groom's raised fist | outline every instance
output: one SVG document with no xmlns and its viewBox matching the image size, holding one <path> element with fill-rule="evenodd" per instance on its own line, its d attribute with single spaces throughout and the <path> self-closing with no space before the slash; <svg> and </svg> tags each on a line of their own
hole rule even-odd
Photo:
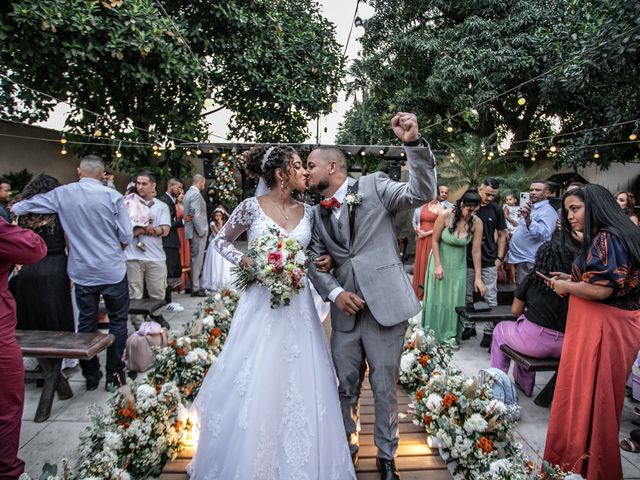
<svg viewBox="0 0 640 480">
<path fill-rule="evenodd" d="M 335 301 L 336 305 L 341 311 L 347 315 L 352 316 L 356 314 L 360 310 L 364 307 L 365 301 L 356 294 L 352 292 L 346 291 L 342 291 L 338 296 Z"/>
<path fill-rule="evenodd" d="M 393 118 L 391 122 L 392 129 L 398 138 L 403 142 L 413 142 L 419 138 L 419 131 L 417 117 L 414 113 L 398 112 Z"/>
</svg>

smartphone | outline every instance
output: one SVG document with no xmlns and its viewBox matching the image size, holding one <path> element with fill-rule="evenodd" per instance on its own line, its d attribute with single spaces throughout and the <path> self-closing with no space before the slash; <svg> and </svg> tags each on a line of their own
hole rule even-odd
<svg viewBox="0 0 640 480">
<path fill-rule="evenodd" d="M 551 281 L 551 278 L 548 277 L 541 273 L 542 272 L 536 271 L 535 273 L 544 280 L 547 281 Z"/>
<path fill-rule="evenodd" d="M 190 208 L 188 212 L 188 215 L 193 216 L 195 215 L 195 210 L 194 208 Z"/>
<path fill-rule="evenodd" d="M 529 192 L 521 192 L 520 195 L 519 207 L 521 208 L 525 206 L 529 202 L 530 198 L 530 196 Z"/>
</svg>

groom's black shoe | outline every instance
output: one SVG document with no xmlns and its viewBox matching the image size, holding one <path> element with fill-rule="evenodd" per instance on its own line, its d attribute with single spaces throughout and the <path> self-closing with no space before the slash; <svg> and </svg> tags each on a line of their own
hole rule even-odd
<svg viewBox="0 0 640 480">
<path fill-rule="evenodd" d="M 381 474 L 381 480 L 400 480 L 399 473 L 395 465 L 394 460 L 382 459 L 378 457 L 376 459 L 376 465 Z"/>
</svg>

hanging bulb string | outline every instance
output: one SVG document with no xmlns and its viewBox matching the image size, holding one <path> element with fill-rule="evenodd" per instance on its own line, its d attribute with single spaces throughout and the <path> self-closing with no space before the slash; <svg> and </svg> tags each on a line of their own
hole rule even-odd
<svg viewBox="0 0 640 480">
<path fill-rule="evenodd" d="M 504 91 L 496 95 L 462 111 L 450 116 L 449 119 L 452 119 L 461 116 L 469 110 L 474 110 L 495 100 L 511 93 L 519 91 L 524 86 L 530 83 L 534 82 L 547 75 L 571 63 L 577 59 L 588 53 L 590 53 L 601 48 L 607 44 L 621 37 L 632 33 L 640 28 L 640 24 L 619 34 L 614 36 L 607 40 L 590 49 L 588 49 L 576 55 L 568 60 L 553 67 L 532 78 L 518 84 L 517 86 Z M 426 130 L 433 127 L 443 124 L 446 120 L 440 120 L 440 121 L 429 124 L 422 128 Z"/>
</svg>

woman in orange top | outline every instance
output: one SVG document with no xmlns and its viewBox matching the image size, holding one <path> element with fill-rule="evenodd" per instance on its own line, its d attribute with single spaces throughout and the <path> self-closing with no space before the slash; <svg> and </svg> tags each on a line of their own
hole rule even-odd
<svg viewBox="0 0 640 480">
<path fill-rule="evenodd" d="M 190 267 L 190 254 L 189 245 L 185 237 L 184 229 L 181 228 L 177 230 L 180 241 L 180 256 L 182 268 L 183 270 Z M 176 216 L 178 220 L 182 220 L 184 216 L 184 194 L 182 191 L 176 199 Z M 187 288 L 191 288 L 191 284 L 187 285 L 188 274 L 186 272 L 182 274 L 182 282 L 180 288 L 181 291 Z"/>
<path fill-rule="evenodd" d="M 423 301 L 424 291 L 423 286 L 432 244 L 432 234 L 435 222 L 441 212 L 445 209 L 436 198 L 420 207 L 415 211 L 412 223 L 417 237 L 413 276 L 413 288 L 420 301 Z"/>
</svg>

